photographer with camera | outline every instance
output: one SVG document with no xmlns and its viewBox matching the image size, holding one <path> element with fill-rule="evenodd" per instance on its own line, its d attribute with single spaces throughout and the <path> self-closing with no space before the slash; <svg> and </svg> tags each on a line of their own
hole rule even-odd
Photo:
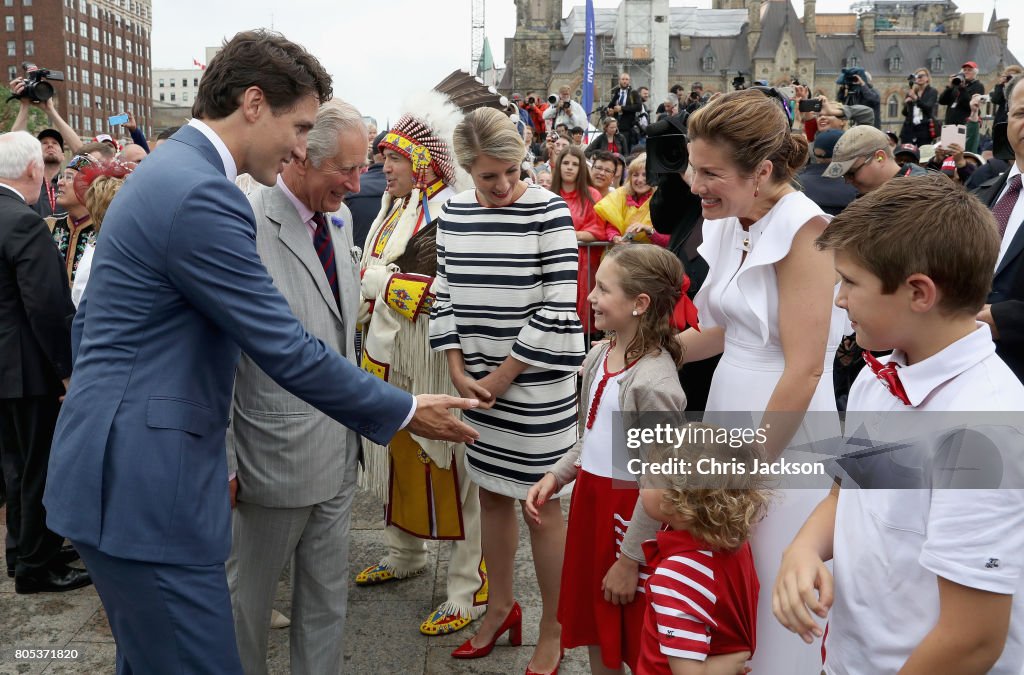
<svg viewBox="0 0 1024 675">
<path fill-rule="evenodd" d="M 526 110 L 530 117 L 532 127 L 537 138 L 541 137 L 547 128 L 543 114 L 548 108 L 548 104 L 540 97 L 536 93 L 527 91 L 525 104 L 520 107 Z"/>
<path fill-rule="evenodd" d="M 936 119 L 938 96 L 937 90 L 930 85 L 930 72 L 925 68 L 920 68 L 908 77 L 909 88 L 906 94 L 902 112 L 904 119 L 899 138 L 901 143 L 912 143 L 918 146 L 932 143 L 940 130 Z"/>
<path fill-rule="evenodd" d="M 579 126 L 585 129 L 589 127 L 588 116 L 580 104 L 570 99 L 571 89 L 567 86 L 561 86 L 557 97 L 553 94 L 548 98 L 549 106 L 543 113 L 543 118 L 551 122 L 553 127 L 563 123 L 568 128 Z"/>
<path fill-rule="evenodd" d="M 977 64 L 971 60 L 962 65 L 960 72 L 950 77 L 950 83 L 939 96 L 938 103 L 946 106 L 944 125 L 956 125 L 965 124 L 970 114 L 970 102 L 973 94 L 985 94 L 984 86 L 977 80 L 978 68 Z"/>
<path fill-rule="evenodd" d="M 29 112 L 32 107 L 40 109 L 47 115 L 50 127 L 41 131 L 37 136 L 43 147 L 44 167 L 44 178 L 39 198 L 32 207 L 43 218 L 64 212 L 57 203 L 57 182 L 65 157 L 65 146 L 75 155 L 82 147 L 81 139 L 59 114 L 53 101 L 54 90 L 47 75 L 62 81 L 63 75 L 44 69 L 37 68 L 32 64 L 25 64 L 26 76 L 13 79 L 8 86 L 13 96 L 19 99 L 20 108 L 10 131 L 27 131 Z"/>
<path fill-rule="evenodd" d="M 862 68 L 844 68 L 836 82 L 839 86 L 837 94 L 837 101 L 847 106 L 862 105 L 872 109 L 874 117 L 873 126 L 881 128 L 880 101 L 880 95 L 872 86 L 870 77 Z"/>
<path fill-rule="evenodd" d="M 993 88 L 990 99 L 992 104 L 996 106 L 993 120 L 994 124 L 1004 123 L 1008 121 L 1007 112 L 1007 103 L 1004 91 L 1005 87 L 1014 76 L 1024 73 L 1024 68 L 1018 65 L 1011 65 L 1006 68 L 1001 75 L 999 82 Z"/>
</svg>

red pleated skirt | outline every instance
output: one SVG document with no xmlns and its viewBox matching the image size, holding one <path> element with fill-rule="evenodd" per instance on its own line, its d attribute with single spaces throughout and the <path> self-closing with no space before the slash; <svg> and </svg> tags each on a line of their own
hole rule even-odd
<svg viewBox="0 0 1024 675">
<path fill-rule="evenodd" d="M 639 654 L 646 600 L 642 589 L 648 570 L 641 564 L 637 595 L 632 602 L 624 606 L 611 604 L 604 599 L 602 580 L 617 558 L 623 537 L 632 516 L 639 494 L 638 488 L 624 488 L 621 480 L 613 483 L 612 479 L 591 474 L 581 469 L 572 494 L 559 600 L 558 617 L 562 627 L 562 647 L 566 649 L 584 646 L 600 646 L 605 667 L 616 668 L 624 662 L 635 672 Z"/>
</svg>

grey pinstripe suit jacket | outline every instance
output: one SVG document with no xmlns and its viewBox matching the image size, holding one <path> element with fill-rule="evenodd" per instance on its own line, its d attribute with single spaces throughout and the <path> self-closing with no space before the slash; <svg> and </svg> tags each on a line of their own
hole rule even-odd
<svg viewBox="0 0 1024 675">
<path fill-rule="evenodd" d="M 357 452 L 358 440 L 355 433 L 278 386 L 243 352 L 237 369 L 227 441 L 229 470 L 237 469 L 240 500 L 268 507 L 295 508 L 320 503 L 338 495 L 349 453 Z M 359 292 L 358 266 L 352 261 L 352 218 L 346 206 L 334 215 L 345 221 L 341 228 L 329 222 L 338 274 L 341 309 L 336 306 L 320 260 L 314 250 L 308 229 L 281 188 L 264 186 L 249 195 L 257 223 L 257 249 L 274 282 L 308 332 L 354 362 L 354 334 Z"/>
</svg>

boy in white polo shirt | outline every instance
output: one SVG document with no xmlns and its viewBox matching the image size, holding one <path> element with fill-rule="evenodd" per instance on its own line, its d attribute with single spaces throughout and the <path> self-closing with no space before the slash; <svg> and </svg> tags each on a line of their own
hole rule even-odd
<svg viewBox="0 0 1024 675">
<path fill-rule="evenodd" d="M 935 673 L 1020 675 L 1024 666 L 1024 489 L 937 489 L 926 469 L 917 489 L 851 489 L 849 478 L 817 507 L 784 554 L 773 597 L 774 616 L 808 642 L 823 636 L 824 673 L 828 675 L 929 674 Z M 904 439 L 911 428 L 946 426 L 944 413 L 972 411 L 978 420 L 982 413 L 1024 412 L 1024 387 L 995 353 L 989 328 L 975 320 L 988 292 L 999 248 L 994 219 L 980 202 L 936 175 L 893 180 L 851 204 L 818 238 L 819 248 L 835 251 L 835 265 L 842 283 L 835 303 L 848 311 L 861 348 L 877 351 L 893 349 L 893 355 L 876 360 L 865 352 L 868 362 L 850 390 L 846 435 L 867 433 L 860 419 L 882 420 L 878 435 Z M 1014 471 L 1022 444 L 1020 428 L 1000 422 L 994 434 L 1008 471 Z M 829 619 L 824 632 L 813 616 Z M 823 563 L 833 559 L 834 579 Z M 893 471 L 879 477 L 891 482 Z"/>
</svg>

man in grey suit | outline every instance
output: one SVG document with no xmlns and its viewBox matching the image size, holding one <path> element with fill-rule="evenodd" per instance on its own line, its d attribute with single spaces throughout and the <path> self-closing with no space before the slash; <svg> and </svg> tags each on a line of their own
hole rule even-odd
<svg viewBox="0 0 1024 675">
<path fill-rule="evenodd" d="M 267 632 L 278 581 L 287 562 L 294 555 L 292 575 L 291 673 L 340 673 L 347 594 L 347 558 L 350 512 L 355 491 L 359 444 L 355 433 L 281 388 L 243 353 L 237 369 L 227 447 L 229 468 L 237 472 L 236 507 L 228 572 L 238 645 L 245 674 L 266 674 Z M 352 217 L 338 218 L 345 193 L 359 190 L 359 176 L 366 161 L 366 130 L 360 114 L 353 106 L 335 99 L 320 106 L 309 140 L 305 161 L 287 164 L 274 187 L 262 187 L 249 195 L 256 221 L 257 249 L 275 284 L 307 331 L 354 363 L 353 341 L 359 294 L 358 265 L 352 261 Z M 328 275 L 331 247 L 337 283 L 331 284 Z M 329 230 L 329 246 L 317 238 L 318 226 Z"/>
</svg>

